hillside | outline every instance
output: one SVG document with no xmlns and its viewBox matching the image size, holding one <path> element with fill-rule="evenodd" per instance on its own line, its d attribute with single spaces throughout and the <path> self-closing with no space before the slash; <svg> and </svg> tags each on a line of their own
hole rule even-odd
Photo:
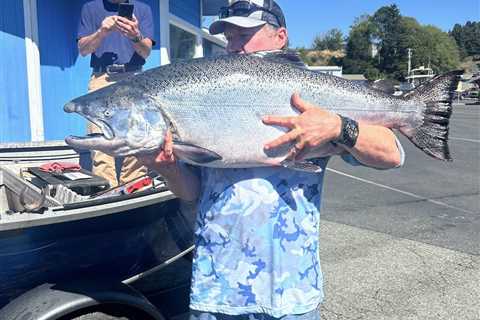
<svg viewBox="0 0 480 320">
<path fill-rule="evenodd" d="M 460 67 L 461 69 L 465 70 L 465 73 L 470 74 L 474 74 L 480 72 L 480 55 L 475 55 L 473 56 L 469 56 L 462 60 Z"/>
<path fill-rule="evenodd" d="M 315 50 L 301 49 L 299 51 L 303 61 L 308 65 L 313 66 L 339 65 L 339 61 L 346 55 L 342 50 L 333 51 L 329 50 Z"/>
</svg>

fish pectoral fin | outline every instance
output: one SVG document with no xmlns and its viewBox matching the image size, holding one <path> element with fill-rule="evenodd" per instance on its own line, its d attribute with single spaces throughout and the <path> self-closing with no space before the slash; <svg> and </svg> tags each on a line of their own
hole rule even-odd
<svg viewBox="0 0 480 320">
<path fill-rule="evenodd" d="M 194 145 L 186 143 L 174 141 L 173 147 L 173 151 L 176 156 L 180 159 L 184 159 L 192 162 L 200 164 L 204 164 L 212 162 L 218 160 L 222 160 L 221 156 L 213 151 Z"/>
<path fill-rule="evenodd" d="M 279 164 L 284 167 L 295 170 L 314 173 L 319 173 L 323 170 L 321 166 L 317 164 L 313 161 L 306 160 L 300 161 L 284 160 Z"/>
</svg>

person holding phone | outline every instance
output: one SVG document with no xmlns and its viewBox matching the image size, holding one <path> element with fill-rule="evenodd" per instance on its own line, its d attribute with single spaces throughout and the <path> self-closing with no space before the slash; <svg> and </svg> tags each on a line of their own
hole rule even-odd
<svg viewBox="0 0 480 320">
<path fill-rule="evenodd" d="M 88 88 L 89 92 L 99 89 L 140 72 L 148 57 L 155 42 L 152 12 L 148 5 L 137 0 L 94 0 L 86 3 L 82 8 L 77 37 L 78 50 L 82 56 L 91 55 L 90 65 L 92 69 L 92 73 Z M 146 174 L 147 169 L 139 163 L 135 157 L 125 157 L 122 164 L 119 182 L 117 178 L 114 158 L 97 151 L 92 152 L 93 173 L 108 179 L 111 187 L 128 182 Z M 100 130 L 93 124 L 89 124 L 88 133 L 96 133 Z"/>
</svg>

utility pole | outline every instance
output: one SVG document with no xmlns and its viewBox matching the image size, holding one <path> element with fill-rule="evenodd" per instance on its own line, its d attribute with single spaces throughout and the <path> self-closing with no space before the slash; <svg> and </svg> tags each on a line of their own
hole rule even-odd
<svg viewBox="0 0 480 320">
<path fill-rule="evenodd" d="M 411 69 L 411 65 L 412 49 L 410 48 L 406 49 L 408 50 L 408 69 L 407 76 L 410 75 Z"/>
</svg>

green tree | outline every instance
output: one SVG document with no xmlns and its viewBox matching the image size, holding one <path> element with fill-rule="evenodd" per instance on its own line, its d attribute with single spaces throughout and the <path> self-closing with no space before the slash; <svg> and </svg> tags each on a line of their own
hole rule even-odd
<svg viewBox="0 0 480 320">
<path fill-rule="evenodd" d="M 335 51 L 343 49 L 344 36 L 341 30 L 335 28 L 328 31 L 325 34 L 316 36 L 313 43 L 313 50 L 330 50 Z"/>
<path fill-rule="evenodd" d="M 367 69 L 370 70 L 375 68 L 375 61 L 372 57 L 372 46 L 374 30 L 374 27 L 371 21 L 371 16 L 365 16 L 358 17 L 352 26 L 347 41 L 345 51 L 346 55 L 343 60 L 344 73 L 357 73 L 364 74 Z M 370 76 L 376 73 L 374 72 L 369 72 Z"/>
<path fill-rule="evenodd" d="M 400 78 L 402 74 L 402 60 L 405 60 L 407 49 L 405 46 L 405 38 L 406 34 L 400 11 L 396 5 L 392 5 L 379 8 L 372 17 L 372 22 L 375 29 L 374 36 L 378 38 L 379 46 L 379 55 L 378 68 L 388 74 L 393 78 Z"/>
<path fill-rule="evenodd" d="M 468 21 L 463 27 L 459 24 L 455 24 L 453 28 L 449 33 L 455 40 L 459 48 L 462 59 L 463 58 L 470 55 L 476 55 L 480 54 L 480 22 L 474 22 Z"/>
<path fill-rule="evenodd" d="M 433 26 L 422 26 L 413 17 L 403 17 L 396 6 L 392 5 L 378 9 L 373 16 L 361 16 L 351 28 L 346 47 L 346 55 L 343 61 L 345 73 L 362 73 L 369 79 L 377 79 L 381 77 L 402 80 L 407 74 L 408 47 L 413 49 L 412 67 L 429 64 L 436 73 L 442 73 L 458 67 L 460 61 L 458 48 L 454 40 L 448 34 Z M 375 57 L 371 46 L 376 46 L 378 53 Z"/>
<path fill-rule="evenodd" d="M 414 18 L 408 17 L 402 17 L 402 20 L 406 34 L 404 40 L 403 46 L 413 50 L 412 61 L 412 66 L 429 66 L 438 74 L 457 68 L 460 62 L 460 56 L 459 51 L 454 39 L 446 33 L 434 26 L 429 25 L 425 26 L 420 25 Z M 406 60 L 402 64 L 404 70 L 406 70 Z"/>
</svg>

